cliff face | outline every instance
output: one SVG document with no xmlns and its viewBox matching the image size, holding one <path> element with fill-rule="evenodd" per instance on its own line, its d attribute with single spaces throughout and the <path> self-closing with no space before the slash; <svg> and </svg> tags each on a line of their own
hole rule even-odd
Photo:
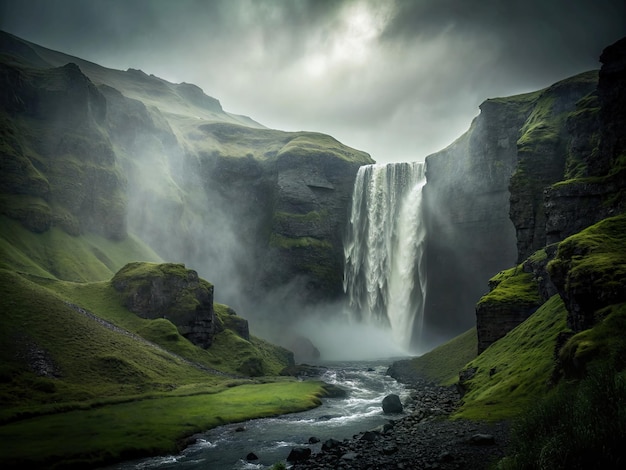
<svg viewBox="0 0 626 470">
<path fill-rule="evenodd" d="M 589 141 L 595 138 L 593 114 L 593 98 L 587 95 L 594 92 L 597 84 L 597 73 L 589 72 L 560 82 L 539 93 L 533 105 L 532 111 L 521 128 L 517 145 L 518 163 L 510 181 L 510 216 L 516 228 L 519 263 L 548 243 L 546 206 L 544 204 L 544 189 L 566 178 L 566 173 L 574 173 L 580 170 L 577 164 L 580 153 L 588 151 Z M 557 234 L 559 229 L 551 228 L 551 243 L 564 234 Z M 585 97 L 579 109 L 576 104 Z"/>
<path fill-rule="evenodd" d="M 519 267 L 529 275 L 525 286 L 540 293 L 537 307 L 558 291 L 568 309 L 568 325 L 574 333 L 594 327 L 601 317 L 611 315 L 609 307 L 623 301 L 623 240 L 619 234 L 624 221 L 615 215 L 623 214 L 626 208 L 624 155 L 626 150 L 622 133 L 626 124 L 624 117 L 626 65 L 626 41 L 622 40 L 605 50 L 597 87 L 589 88 L 594 82 L 592 73 L 584 74 L 559 83 L 543 91 L 523 128 L 517 145 L 519 161 L 511 180 L 511 217 L 517 228 L 518 260 L 527 260 Z M 526 318 L 517 312 L 525 306 L 524 299 L 513 300 L 511 305 L 497 301 L 489 305 L 488 299 L 501 297 L 502 289 L 494 282 L 492 292 L 481 299 L 476 309 L 480 352 Z M 533 308 L 527 310 L 527 317 L 533 312 Z M 576 356 L 571 347 L 568 354 Z"/>
<path fill-rule="evenodd" d="M 481 106 L 481 114 L 476 118 L 467 132 L 449 147 L 426 158 L 427 183 L 423 190 L 425 222 L 427 226 L 426 253 L 428 286 L 425 309 L 425 335 L 449 333 L 451 328 L 458 334 L 474 325 L 473 313 L 475 304 L 485 290 L 485 282 L 493 273 L 511 265 L 515 258 L 515 231 L 508 214 L 509 180 L 517 163 L 516 143 L 520 128 L 528 115 L 532 95 L 525 95 L 510 100 L 502 99 L 485 101 Z"/>
<path fill-rule="evenodd" d="M 187 264 L 208 279 L 215 280 L 224 301 L 238 306 L 243 295 L 253 304 L 271 292 L 294 287 L 297 295 L 310 302 L 335 297 L 342 291 L 342 236 L 355 175 L 360 165 L 373 162 L 367 154 L 346 147 L 329 136 L 305 132 L 289 133 L 267 129 L 249 118 L 224 112 L 219 102 L 192 84 L 173 84 L 138 70 L 116 71 L 31 44 L 1 32 L 0 106 L 2 166 L 0 174 L 1 213 L 22 223 L 29 230 L 44 233 L 54 226 L 76 236 L 95 234 L 120 241 L 130 234 L 140 238 L 164 259 Z"/>
<path fill-rule="evenodd" d="M 592 217 L 583 217 L 582 211 L 593 212 L 594 196 L 589 184 L 582 190 L 590 201 L 585 205 L 571 199 L 571 193 L 560 198 L 571 203 L 575 214 L 568 214 L 567 203 L 557 203 L 555 183 L 582 171 L 587 154 L 598 142 L 598 119 L 596 94 L 597 72 L 589 72 L 562 81 L 546 89 L 524 95 L 488 100 L 481 105 L 481 113 L 475 120 L 467 133 L 446 149 L 427 158 L 427 184 L 425 188 L 427 235 L 427 254 L 429 287 L 426 306 L 426 322 L 436 332 L 452 322 L 457 323 L 459 332 L 471 326 L 473 307 L 487 288 L 485 281 L 498 271 L 525 260 L 537 250 L 597 221 L 603 214 L 596 209 Z M 529 316 L 538 307 L 503 308 L 500 304 L 493 312 L 491 304 L 482 302 L 477 310 L 479 335 L 486 338 L 481 344 L 489 344 Z M 458 296 L 449 296 L 450 288 L 462 293 Z"/>
<path fill-rule="evenodd" d="M 126 218 L 125 179 L 122 175 L 108 136 L 102 129 L 106 116 L 106 100 L 90 80 L 72 63 L 57 68 L 33 69 L 8 62 L 0 65 L 0 118 L 1 148 L 0 171 L 1 213 L 17 220 L 32 231 L 45 232 L 52 226 L 58 226 L 72 235 L 90 232 L 118 240 L 126 237 Z"/>
</svg>

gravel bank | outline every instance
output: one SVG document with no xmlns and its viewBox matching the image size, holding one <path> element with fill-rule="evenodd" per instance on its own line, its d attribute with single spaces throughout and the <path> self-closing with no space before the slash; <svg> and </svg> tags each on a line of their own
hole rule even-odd
<svg viewBox="0 0 626 470">
<path fill-rule="evenodd" d="M 487 423 L 464 420 L 449 420 L 449 415 L 458 405 L 460 397 L 455 387 L 443 387 L 432 384 L 417 376 L 407 365 L 405 360 L 392 366 L 387 373 L 412 388 L 410 399 L 404 405 L 405 415 L 389 415 L 389 423 L 379 428 L 362 432 L 352 438 L 341 441 L 331 440 L 324 442 L 320 451 L 312 454 L 310 448 L 303 448 L 294 452 L 290 459 L 294 469 L 484 469 L 504 456 L 509 434 L 508 423 Z"/>
</svg>

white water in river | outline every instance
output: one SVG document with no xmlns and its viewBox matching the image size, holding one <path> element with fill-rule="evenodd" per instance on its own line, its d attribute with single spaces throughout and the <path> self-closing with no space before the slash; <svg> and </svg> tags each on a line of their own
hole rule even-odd
<svg viewBox="0 0 626 470">
<path fill-rule="evenodd" d="M 410 347 L 414 331 L 418 340 L 421 332 L 426 284 L 425 263 L 423 258 L 425 231 L 421 218 L 422 189 L 425 183 L 424 165 L 420 163 L 394 163 L 362 166 L 357 173 L 353 195 L 352 207 L 347 234 L 344 244 L 344 290 L 347 294 L 353 315 L 364 322 L 390 328 L 395 342 L 406 350 Z"/>
<path fill-rule="evenodd" d="M 399 419 L 403 414 L 383 415 L 381 406 L 384 396 L 393 393 L 399 395 L 403 403 L 409 394 L 404 386 L 385 374 L 389 364 L 389 360 L 382 362 L 355 362 L 326 364 L 329 368 L 321 378 L 325 382 L 335 384 L 349 391 L 346 398 L 326 398 L 320 407 L 308 411 L 271 418 L 266 418 L 218 427 L 200 435 L 198 442 L 179 454 L 127 462 L 110 467 L 109 470 L 165 470 L 169 469 L 184 470 L 222 470 L 267 469 L 279 462 L 284 462 L 293 447 L 310 447 L 313 453 L 319 452 L 323 442 L 330 438 L 342 440 L 386 423 L 391 419 Z M 260 460 L 248 462 L 245 456 L 254 451 Z M 320 443 L 309 445 L 309 438 L 314 436 L 320 439 Z M 239 427 L 245 428 L 244 432 L 236 432 Z"/>
</svg>

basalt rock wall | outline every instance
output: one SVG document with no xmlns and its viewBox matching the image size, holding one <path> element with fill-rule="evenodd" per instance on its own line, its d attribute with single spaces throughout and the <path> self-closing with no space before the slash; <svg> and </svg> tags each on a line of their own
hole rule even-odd
<svg viewBox="0 0 626 470">
<path fill-rule="evenodd" d="M 567 230 L 552 229 L 559 217 L 544 200 L 544 195 L 555 183 L 580 170 L 582 156 L 596 143 L 598 120 L 594 109 L 597 72 L 588 72 L 562 81 L 543 90 L 523 95 L 488 100 L 481 105 L 481 112 L 467 132 L 449 147 L 427 158 L 427 183 L 424 190 L 427 240 L 428 289 L 425 315 L 426 331 L 437 334 L 451 328 L 455 334 L 465 330 L 477 320 L 480 332 L 490 330 L 490 337 L 497 338 L 525 319 L 534 309 L 521 309 L 526 313 L 522 315 L 515 309 L 492 312 L 483 305 L 475 319 L 475 304 L 488 289 L 487 282 L 495 273 L 521 262 L 537 250 L 568 235 Z M 481 322 L 494 323 L 494 314 L 502 327 L 481 328 Z M 566 223 L 588 226 L 595 221 L 575 219 Z M 511 319 L 505 318 L 510 310 Z"/>
</svg>

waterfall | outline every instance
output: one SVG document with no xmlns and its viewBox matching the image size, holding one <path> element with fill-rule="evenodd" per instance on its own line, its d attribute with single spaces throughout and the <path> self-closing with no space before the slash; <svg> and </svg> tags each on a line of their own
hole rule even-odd
<svg viewBox="0 0 626 470">
<path fill-rule="evenodd" d="M 390 327 L 394 342 L 405 349 L 409 349 L 414 330 L 418 339 L 421 332 L 426 284 L 425 263 L 423 258 L 425 230 L 421 220 L 421 196 L 425 180 L 424 163 L 395 163 L 362 166 L 357 173 L 353 194 L 351 214 L 344 243 L 344 291 L 348 297 L 351 314 L 363 322 Z"/>
</svg>

